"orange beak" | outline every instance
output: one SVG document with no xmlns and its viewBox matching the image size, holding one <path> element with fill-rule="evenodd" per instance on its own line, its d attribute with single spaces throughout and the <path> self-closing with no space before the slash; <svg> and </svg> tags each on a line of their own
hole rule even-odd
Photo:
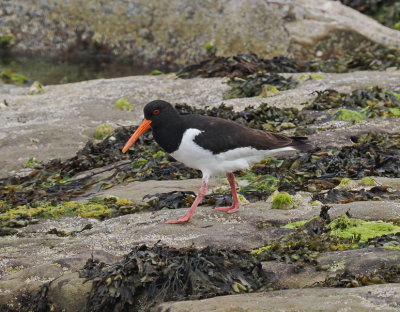
<svg viewBox="0 0 400 312">
<path fill-rule="evenodd" d="M 143 133 L 147 131 L 151 126 L 151 120 L 144 119 L 137 129 L 131 137 L 127 142 L 122 150 L 122 153 L 126 153 L 129 149 L 129 148 L 133 146 L 133 145 Z"/>
</svg>

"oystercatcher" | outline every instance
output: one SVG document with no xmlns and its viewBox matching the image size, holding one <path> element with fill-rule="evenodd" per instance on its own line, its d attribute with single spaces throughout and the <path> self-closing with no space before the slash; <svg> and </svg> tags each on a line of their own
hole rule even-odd
<svg viewBox="0 0 400 312">
<path fill-rule="evenodd" d="M 231 207 L 213 209 L 234 214 L 239 208 L 239 203 L 233 171 L 248 168 L 251 164 L 277 153 L 298 150 L 308 150 L 311 146 L 305 137 L 290 137 L 275 133 L 252 129 L 232 121 L 219 118 L 199 115 L 180 115 L 170 103 L 160 100 L 156 100 L 147 104 L 144 108 L 144 119 L 121 151 L 125 154 L 143 133 L 151 127 L 153 132 L 153 137 L 160 146 L 174 158 L 188 166 L 202 171 L 202 183 L 199 193 L 187 213 L 179 219 L 165 222 L 171 224 L 187 222 L 192 218 L 196 208 L 206 193 L 210 176 L 223 173 L 227 175 L 231 190 L 233 203 Z"/>
</svg>

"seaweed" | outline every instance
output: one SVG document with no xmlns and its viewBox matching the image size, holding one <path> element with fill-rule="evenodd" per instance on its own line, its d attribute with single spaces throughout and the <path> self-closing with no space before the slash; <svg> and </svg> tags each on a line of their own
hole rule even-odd
<svg viewBox="0 0 400 312">
<path fill-rule="evenodd" d="M 177 72 L 177 76 L 180 78 L 191 78 L 200 76 L 204 78 L 213 77 L 244 77 L 259 71 L 265 69 L 265 63 L 254 54 L 239 54 L 239 55 L 227 57 L 218 56 L 204 60 L 198 64 L 188 65 Z"/>
<path fill-rule="evenodd" d="M 325 193 L 321 194 L 317 194 L 313 196 L 313 200 L 318 200 L 324 203 L 339 203 L 343 204 L 355 201 L 368 201 L 372 200 L 376 201 L 381 200 L 393 200 L 400 199 L 400 191 L 391 191 L 388 186 L 376 186 L 369 189 L 352 190 L 338 189 L 332 189 Z"/>
<path fill-rule="evenodd" d="M 93 282 L 86 306 L 86 311 L 147 311 L 156 304 L 167 301 L 191 300 L 231 294 L 238 292 L 250 292 L 258 290 L 267 282 L 260 262 L 247 252 L 238 250 L 220 250 L 210 247 L 198 250 L 194 248 L 184 248 L 178 249 L 157 245 L 152 248 L 143 245 L 136 247 L 120 262 L 98 269 L 92 269 L 93 262 L 90 258 L 90 273 L 86 273 Z"/>
<path fill-rule="evenodd" d="M 277 74 L 258 73 L 251 75 L 247 76 L 244 78 L 234 77 L 230 79 L 227 83 L 232 89 L 223 94 L 224 99 L 238 98 L 258 96 L 263 97 L 271 96 L 276 94 L 280 91 L 291 89 L 296 87 L 298 83 L 297 81 L 291 78 L 286 78 Z M 266 89 L 267 86 L 269 90 Z"/>
<path fill-rule="evenodd" d="M 327 277 L 323 282 L 318 282 L 314 285 L 317 287 L 335 287 L 348 288 L 364 286 L 377 284 L 392 283 L 396 283 L 400 282 L 400 264 L 395 264 L 389 265 L 382 261 L 382 263 L 379 268 L 376 269 L 369 273 L 363 274 L 356 274 L 346 270 L 342 273 Z"/>
<path fill-rule="evenodd" d="M 335 90 L 329 89 L 322 91 L 316 91 L 317 97 L 308 105 L 303 109 L 314 110 L 325 110 L 335 108 L 340 108 L 339 112 L 345 113 L 351 110 L 356 110 L 352 113 L 357 117 L 351 116 L 349 117 L 359 119 L 369 117 L 367 118 L 380 117 L 396 117 L 400 116 L 400 99 L 397 93 L 385 90 L 377 86 L 371 88 L 354 90 L 350 93 L 341 93 Z"/>
<path fill-rule="evenodd" d="M 255 254 L 260 261 L 269 261 L 273 260 L 288 263 L 297 264 L 300 268 L 305 264 L 318 265 L 317 257 L 320 253 L 330 251 L 337 250 L 337 248 L 349 249 L 356 248 L 359 241 L 358 237 L 350 238 L 343 238 L 332 234 L 328 226 L 331 222 L 327 219 L 320 217 L 316 217 L 304 223 L 299 223 L 299 227 L 294 231 L 292 230 L 287 234 L 265 246 L 258 249 L 253 250 L 253 254 Z"/>
<path fill-rule="evenodd" d="M 352 137 L 355 144 L 351 146 L 344 146 L 340 148 L 317 148 L 306 153 L 302 153 L 288 157 L 280 162 L 270 163 L 261 163 L 252 167 L 251 171 L 257 175 L 271 175 L 276 177 L 280 182 L 278 188 L 279 191 L 298 190 L 307 190 L 316 192 L 322 189 L 330 189 L 341 183 L 339 178 L 348 177 L 353 179 L 371 176 L 400 177 L 400 136 L 396 134 L 381 134 L 372 132 Z"/>
<path fill-rule="evenodd" d="M 197 64 L 192 64 L 181 69 L 177 72 L 177 76 L 184 79 L 198 77 L 208 78 L 211 77 L 227 77 L 231 78 L 236 77 L 242 78 L 259 73 L 292 73 L 315 72 L 341 73 L 364 70 L 384 70 L 391 67 L 400 67 L 400 51 L 396 49 L 386 47 L 366 40 L 360 36 L 355 38 L 344 31 L 339 31 L 334 34 L 338 41 L 335 45 L 342 46 L 342 49 L 332 48 L 332 37 L 326 40 L 322 40 L 315 50 L 327 51 L 329 55 L 323 59 L 321 58 L 315 58 L 307 60 L 293 59 L 282 56 L 278 56 L 271 59 L 263 59 L 254 54 L 240 54 L 233 56 L 226 57 L 218 56 L 206 59 Z M 400 9 L 400 5 L 396 3 L 396 11 L 387 10 L 388 14 L 393 13 L 393 16 L 398 16 Z M 391 24 L 394 28 L 399 27 L 399 20 L 394 17 Z M 354 46 L 354 42 L 358 42 L 357 46 Z"/>
</svg>

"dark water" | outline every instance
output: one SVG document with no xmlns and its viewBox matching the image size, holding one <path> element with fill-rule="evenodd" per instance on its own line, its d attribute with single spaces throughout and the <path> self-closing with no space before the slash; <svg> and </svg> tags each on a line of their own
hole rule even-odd
<svg viewBox="0 0 400 312">
<path fill-rule="evenodd" d="M 46 85 L 68 83 L 94 79 L 122 77 L 126 76 L 150 74 L 154 70 L 158 70 L 158 67 L 143 66 L 126 61 L 115 59 L 101 60 L 97 58 L 86 58 L 70 60 L 69 61 L 38 55 L 4 55 L 0 57 L 0 71 L 9 71 L 25 75 L 32 81 L 39 81 Z"/>
</svg>

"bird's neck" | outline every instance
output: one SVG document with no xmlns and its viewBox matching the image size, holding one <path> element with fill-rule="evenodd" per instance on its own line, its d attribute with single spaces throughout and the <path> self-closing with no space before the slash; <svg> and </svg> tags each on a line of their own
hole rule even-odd
<svg viewBox="0 0 400 312">
<path fill-rule="evenodd" d="M 155 127 L 151 130 L 153 131 L 153 136 L 155 140 L 166 152 L 171 153 L 177 150 L 182 139 L 184 130 L 182 120 L 178 114 L 175 118 L 169 118 L 168 123 L 158 127 Z"/>
</svg>

